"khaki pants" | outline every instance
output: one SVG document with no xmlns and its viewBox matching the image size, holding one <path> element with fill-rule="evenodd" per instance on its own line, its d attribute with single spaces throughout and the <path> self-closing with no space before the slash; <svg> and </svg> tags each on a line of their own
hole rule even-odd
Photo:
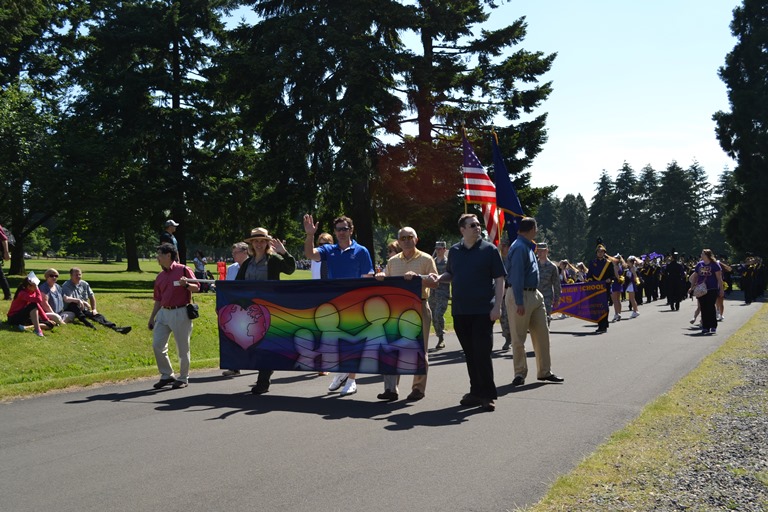
<svg viewBox="0 0 768 512">
<path fill-rule="evenodd" d="M 425 375 L 414 375 L 412 389 L 417 389 L 425 394 L 427 380 L 428 360 L 428 339 L 431 326 L 431 311 L 428 302 L 422 299 L 422 331 L 424 347 L 425 365 Z M 390 390 L 399 393 L 398 386 L 401 375 L 384 375 L 384 385 L 385 391 Z"/>
<path fill-rule="evenodd" d="M 182 307 L 175 309 L 160 309 L 156 315 L 153 331 L 153 348 L 158 368 L 161 378 L 165 379 L 174 377 L 172 365 L 168 355 L 168 343 L 171 333 L 173 333 L 179 355 L 180 371 L 178 380 L 188 382 L 191 355 L 190 354 L 190 340 L 193 322 L 188 318 L 186 308 Z"/>
<path fill-rule="evenodd" d="M 517 314 L 517 307 L 512 289 L 508 287 L 505 297 L 505 301 L 511 329 L 514 371 L 515 377 L 520 376 L 525 378 L 528 372 L 525 347 L 525 339 L 529 330 L 537 364 L 537 378 L 543 378 L 550 374 L 551 365 L 549 331 L 547 323 L 547 315 L 543 295 L 537 290 L 523 291 L 525 314 L 521 316 Z"/>
</svg>

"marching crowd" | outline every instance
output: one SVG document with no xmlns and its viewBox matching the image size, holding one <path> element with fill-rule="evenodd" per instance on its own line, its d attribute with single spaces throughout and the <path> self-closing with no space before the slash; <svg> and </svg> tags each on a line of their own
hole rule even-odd
<svg viewBox="0 0 768 512">
<path fill-rule="evenodd" d="M 333 233 L 318 233 L 318 225 L 308 213 L 303 220 L 305 235 L 303 255 L 310 264 L 313 279 L 332 279 L 398 276 L 421 279 L 424 375 L 414 375 L 407 401 L 421 400 L 426 394 L 430 325 L 434 325 L 438 350 L 445 348 L 445 315 L 450 299 L 455 332 L 463 350 L 470 385 L 460 404 L 495 411 L 497 394 L 492 365 L 493 324 L 500 319 L 505 343 L 502 350 L 513 350 L 514 372 L 513 386 L 523 385 L 528 373 L 524 344 L 529 333 L 536 357 L 536 379 L 561 384 L 565 379 L 551 372 L 549 326 L 565 285 L 583 282 L 602 282 L 608 289 L 606 300 L 614 314 L 600 317 L 596 333 L 606 333 L 610 323 L 622 321 L 622 301 L 627 301 L 631 319 L 640 315 L 638 305 L 664 299 L 672 310 L 679 310 L 681 300 L 694 295 L 700 304 L 691 323 L 701 314 L 701 334 L 714 334 L 723 316 L 724 300 L 736 277 L 748 304 L 764 295 L 767 275 L 761 258 L 750 254 L 741 264 L 731 265 L 705 248 L 698 259 L 684 258 L 674 251 L 666 255 L 609 256 L 606 246 L 598 239 L 594 259 L 587 263 L 550 262 L 548 244 L 534 242 L 538 229 L 535 218 L 521 219 L 516 240 L 502 241 L 499 248 L 483 239 L 481 223 L 474 214 L 463 214 L 458 222 L 460 241 L 450 247 L 438 240 L 431 255 L 418 249 L 418 232 L 408 225 L 398 229 L 397 240 L 388 246 L 389 258 L 384 266 L 375 268 L 369 250 L 353 240 L 354 224 L 350 217 L 340 216 L 333 221 Z M 191 294 L 211 286 L 198 280 L 207 278 L 201 252 L 195 256 L 196 272 L 179 263 L 178 245 L 173 233 L 179 224 L 168 219 L 156 257 L 161 268 L 153 287 L 154 306 L 147 325 L 152 332 L 153 349 L 161 378 L 153 387 L 183 388 L 189 384 L 191 321 L 199 316 Z M 76 266 L 63 286 L 59 286 L 57 269 L 46 269 L 43 282 L 32 272 L 23 279 L 12 300 L 7 322 L 23 331 L 31 327 L 37 336 L 58 324 L 77 320 L 94 329 L 93 321 L 126 335 L 132 327 L 118 327 L 97 311 L 95 295 Z M 232 246 L 233 263 L 218 273 L 229 280 L 279 280 L 281 274 L 293 274 L 298 264 L 282 242 L 260 226 Z M 357 392 L 355 373 L 336 373 L 328 389 L 344 396 Z M 399 375 L 385 375 L 380 400 L 391 401 L 399 399 Z M 269 392 L 272 370 L 260 370 L 253 394 Z M 175 373 L 167 352 L 171 333 L 178 348 L 180 371 Z M 241 368 L 227 368 L 224 376 L 238 376 Z M 7 239 L 3 240 L 3 259 L 9 259 Z"/>
</svg>

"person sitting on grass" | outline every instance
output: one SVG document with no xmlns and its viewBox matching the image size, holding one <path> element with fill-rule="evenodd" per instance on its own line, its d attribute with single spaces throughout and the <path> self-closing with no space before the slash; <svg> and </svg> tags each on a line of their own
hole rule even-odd
<svg viewBox="0 0 768 512">
<path fill-rule="evenodd" d="M 34 273 L 35 272 L 31 272 L 23 279 L 15 293 L 8 314 L 8 323 L 12 325 L 16 325 L 21 332 L 25 331 L 27 326 L 33 326 L 34 333 L 39 337 L 44 337 L 42 330 L 43 328 L 50 329 L 54 328 L 54 323 L 46 314 L 44 307 L 47 303 L 44 299 L 42 294 L 38 288 L 40 281 Z"/>
<path fill-rule="evenodd" d="M 65 311 L 65 306 L 71 302 L 79 303 L 79 299 L 65 296 L 61 287 L 58 283 L 59 273 L 55 268 L 50 268 L 45 271 L 44 277 L 44 281 L 39 285 L 39 289 L 47 303 L 51 311 L 46 309 L 47 316 L 58 315 L 63 323 L 70 323 L 75 319 L 75 315 L 70 311 Z"/>
<path fill-rule="evenodd" d="M 97 310 L 95 296 L 88 282 L 82 279 L 82 273 L 81 269 L 77 267 L 70 268 L 70 280 L 66 281 L 62 287 L 63 292 L 66 297 L 77 299 L 73 301 L 69 300 L 65 309 L 72 312 L 83 324 L 91 328 L 96 329 L 91 320 L 110 328 L 119 333 L 123 334 L 127 334 L 133 329 L 129 326 L 123 327 L 119 327 L 114 323 L 109 321 L 101 314 Z"/>
</svg>

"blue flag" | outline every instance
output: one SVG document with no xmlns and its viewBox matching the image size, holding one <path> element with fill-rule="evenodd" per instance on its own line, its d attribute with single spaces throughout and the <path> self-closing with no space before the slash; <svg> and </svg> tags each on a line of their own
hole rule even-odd
<svg viewBox="0 0 768 512">
<path fill-rule="evenodd" d="M 497 140 L 496 134 L 494 133 L 492 139 L 494 173 L 496 189 L 496 204 L 504 213 L 505 219 L 505 223 L 510 242 L 514 240 L 517 236 L 519 222 L 525 215 L 522 209 L 521 204 L 514 187 L 509 177 Z"/>
</svg>

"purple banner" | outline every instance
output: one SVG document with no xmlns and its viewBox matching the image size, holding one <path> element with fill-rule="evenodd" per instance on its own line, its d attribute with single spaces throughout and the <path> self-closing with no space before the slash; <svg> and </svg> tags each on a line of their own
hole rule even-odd
<svg viewBox="0 0 768 512">
<path fill-rule="evenodd" d="M 221 368 L 312 371 L 384 374 L 424 374 L 426 370 L 421 311 L 421 279 L 407 280 L 401 277 L 382 280 L 360 279 L 282 281 L 217 281 L 216 286 Z"/>
<path fill-rule="evenodd" d="M 570 284 L 563 284 L 559 306 L 552 312 L 563 313 L 587 321 L 596 323 L 608 316 L 608 287 L 604 282 L 596 281 L 582 283 Z"/>
</svg>

